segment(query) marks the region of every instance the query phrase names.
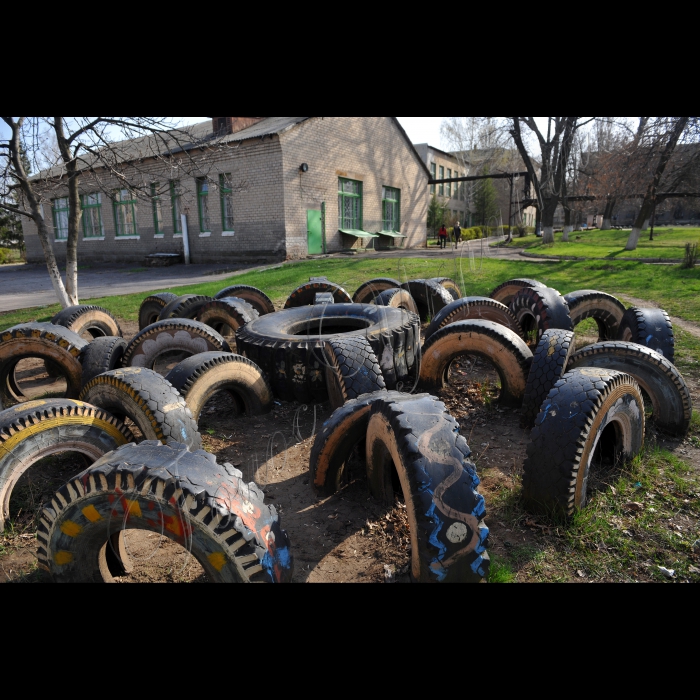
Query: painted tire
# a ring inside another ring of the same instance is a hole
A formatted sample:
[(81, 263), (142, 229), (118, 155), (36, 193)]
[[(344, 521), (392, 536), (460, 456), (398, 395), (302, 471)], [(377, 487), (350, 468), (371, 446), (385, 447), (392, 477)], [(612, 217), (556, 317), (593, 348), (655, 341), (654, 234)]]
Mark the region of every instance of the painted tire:
[(0, 532), (4, 531), (4, 524), (9, 515), (9, 508), (12, 492), (19, 479), (33, 464), (46, 457), (68, 452), (80, 453), (94, 462), (119, 447), (134, 440), (133, 434), (123, 424), (105, 411), (81, 402), (65, 399), (28, 402), (0, 413)]
[(148, 327), (159, 321), (160, 315), (165, 307), (172, 302), (178, 299), (178, 295), (170, 293), (163, 293), (153, 295), (148, 297), (142, 302), (139, 313), (139, 329), (143, 330)]
[(675, 339), (673, 327), (669, 315), (661, 309), (648, 309), (632, 308), (627, 311), (620, 324), (617, 340), (634, 343), (647, 347), (662, 355), (673, 364), (675, 360)]
[(542, 405), (553, 388), (566, 372), (569, 365), (569, 361), (575, 349), (575, 332), (553, 329), (545, 332), (535, 352), (526, 387), (522, 411), (522, 426), (529, 428), (533, 427)]
[(555, 386), (544, 403), (531, 436), (524, 468), (524, 500), (531, 511), (549, 515), (556, 514), (569, 517), (586, 506), (591, 465), (597, 447), (606, 428), (614, 425), (614, 433), (606, 433), (606, 437), (614, 434), (614, 450), (617, 457), (629, 460), (639, 453), (644, 443), (645, 425), (644, 403), (639, 386), (631, 376), (619, 372), (588, 368), (580, 368), (566, 374)]
[(257, 364), (268, 378), (276, 396), (287, 401), (297, 400), (303, 403), (327, 398), (325, 371), (327, 363), (322, 351), (327, 341), (336, 339), (367, 338), (379, 361), (387, 387), (394, 389), (399, 384), (412, 386), (414, 376), (420, 371), (420, 329), (418, 317), (397, 309), (355, 304), (327, 305), (286, 310), (257, 319), (240, 330), (237, 335), (237, 345), (239, 352)]
[(192, 450), (201, 449), (201, 439), (197, 425), (187, 404), (174, 387), (161, 376), (150, 370), (138, 368), (127, 368), (108, 372), (92, 380), (81, 393), (82, 400), (108, 411), (120, 420), (127, 417), (139, 428), (145, 440), (157, 440), (165, 444), (171, 441), (184, 444)]
[(161, 355), (175, 351), (195, 355), (207, 352), (230, 352), (231, 348), (225, 339), (208, 326), (200, 322), (184, 319), (173, 319), (166, 321), (161, 321), (143, 330), (130, 342), (124, 355), (123, 362), (124, 367), (138, 367), (152, 369)]
[(399, 281), (389, 278), (378, 278), (369, 281), (360, 286), (353, 297), (353, 303), (364, 304), (372, 304), (379, 295), (388, 290), (402, 287)]
[(418, 308), (410, 294), (405, 290), (394, 288), (383, 292), (374, 299), (374, 305), (402, 309), (418, 315)]
[(329, 420), (325, 422), (315, 440), (310, 459), (310, 468), (311, 480), (315, 490), (322, 496), (332, 496), (350, 483), (353, 478), (366, 475), (365, 456), (365, 443), (371, 408), (376, 400), (388, 398), (395, 402), (413, 400), (421, 397), (403, 393), (381, 391), (376, 393), (362, 396), (348, 402), (333, 413)]
[(51, 321), (52, 325), (62, 326), (80, 336), (87, 331), (93, 338), (104, 337), (122, 337), (123, 333), (116, 318), (106, 309), (96, 306), (74, 306), (60, 311)]
[(468, 320), (477, 320), (492, 321), (507, 328), (522, 338), (524, 333), (516, 318), (506, 306), (489, 298), (481, 297), (467, 297), (456, 301), (444, 308), (433, 320), (426, 334), (426, 341), (438, 331), (453, 323)]
[(327, 362), (326, 373), (326, 381), (332, 410), (342, 407), (347, 401), (356, 399), (360, 396), (386, 390), (386, 386), (378, 360), (369, 342), (364, 338), (353, 338), (345, 339), (339, 338), (327, 342), (324, 349)]
[(323, 281), (311, 282), (300, 286), (291, 294), (285, 305), (285, 309), (291, 309), (314, 305), (316, 295), (329, 293), (333, 295), (336, 304), (353, 304), (352, 300), (348, 293), (340, 286), (330, 282)]
[(511, 331), (496, 323), (488, 321), (462, 321), (446, 327), (434, 334), (424, 346), (423, 351), (420, 384), (422, 390), (436, 394), (444, 388), (449, 377), (449, 371), (454, 361), (462, 355), (472, 355), (477, 356), (491, 363), (497, 371), (501, 381), (500, 405), (506, 407), (521, 408), (533, 357), (530, 350), (521, 338)]
[(598, 344), (586, 348), (572, 356), (569, 366), (570, 370), (586, 367), (614, 370), (631, 375), (651, 399), (653, 406), (653, 417), (657, 428), (672, 435), (685, 436), (688, 432), (692, 418), (693, 404), (689, 388), (677, 368), (661, 355), (650, 349), (636, 344), (618, 341)]
[(445, 405), (434, 397), (428, 396), (394, 403), (390, 398), (378, 400), (373, 404), (368, 428), (366, 449), (368, 478), (373, 495), (386, 504), (395, 505), (394, 468), (406, 504), (412, 542), (412, 576), (414, 581), (424, 583), (480, 583), (489, 576), (489, 561), (486, 551), (489, 533), (484, 523), (485, 501), (477, 491), (480, 482), (473, 464), (468, 460), (471, 452), (464, 438), (460, 436), (458, 423), (447, 411)]
[(495, 289), (490, 298), (503, 304), (509, 306), (513, 300), (522, 289), (527, 288), (538, 288), (547, 286), (537, 281), (530, 279), (516, 279), (506, 282)]
[(139, 529), (163, 535), (185, 547), (203, 567), (208, 579), (216, 583), (279, 583), (292, 581), (293, 566), (288, 537), (282, 529), (276, 510), (264, 503), (264, 496), (255, 484), (244, 484), (241, 473), (227, 465), (219, 466), (213, 456), (201, 451), (193, 453), (178, 445), (165, 446), (150, 442), (139, 445), (128, 445), (108, 455), (63, 487), (43, 510), (38, 531), (40, 567), (50, 573), (54, 581), (60, 583), (112, 582), (107, 561), (110, 544), (124, 529)]
[(84, 387), (95, 378), (107, 372), (121, 368), (124, 354), (128, 345), (124, 338), (114, 337), (106, 337), (97, 339), (90, 343), (84, 351), (81, 359), (82, 367), (82, 386)]
[(545, 331), (555, 329), (573, 331), (574, 329), (567, 303), (558, 291), (550, 288), (539, 287), (537, 288), (524, 288), (519, 292), (510, 305), (510, 311), (514, 314), (521, 326), (526, 338), (531, 333), (536, 333), (538, 343)]
[(259, 316), (275, 313), (275, 309), (273, 304), (269, 297), (260, 290), (256, 288), (244, 285), (237, 285), (226, 288), (216, 295), (215, 299), (236, 298), (241, 299), (249, 304), (258, 312)]
[(400, 286), (409, 292), (414, 300), (418, 308), (421, 321), (425, 322), (434, 318), (438, 313), (451, 304), (454, 300), (451, 294), (443, 286), (432, 280), (414, 280)]
[(208, 302), (201, 307), (196, 320), (210, 327), (223, 336), (225, 330), (228, 337), (229, 333), (226, 329), (230, 329), (232, 335), (241, 328), (259, 317), (257, 310), (251, 305), (241, 299), (233, 298), (224, 298)]
[(450, 278), (435, 278), (429, 281), (435, 282), (440, 285), (447, 290), (455, 301), (463, 298), (462, 292), (459, 286), (455, 281)]
[(569, 307), (572, 322), (575, 327), (585, 320), (591, 318), (595, 320), (598, 326), (600, 342), (616, 340), (618, 336), (620, 324), (626, 312), (626, 307), (616, 298), (608, 294), (593, 290), (580, 290), (564, 297)]
[(201, 308), (209, 302), (214, 300), (210, 297), (199, 295), (184, 295), (166, 305), (160, 314), (159, 321), (165, 321), (175, 319), (185, 319), (192, 320), (196, 318)]
[(269, 414), (273, 407), (273, 397), (272, 390), (259, 367), (249, 360), (241, 356), (228, 353), (211, 352), (198, 355), (185, 360), (170, 372), (166, 379), (180, 394), (185, 400), (194, 418), (198, 422), (204, 407), (211, 398), (220, 392), (227, 392), (231, 398), (238, 414), (245, 414), (249, 416), (258, 416)]

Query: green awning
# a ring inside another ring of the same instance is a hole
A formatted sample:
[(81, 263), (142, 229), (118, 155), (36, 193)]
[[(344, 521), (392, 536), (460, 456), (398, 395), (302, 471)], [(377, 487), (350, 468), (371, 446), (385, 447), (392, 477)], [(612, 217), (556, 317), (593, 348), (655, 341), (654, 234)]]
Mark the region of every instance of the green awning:
[(381, 231), (377, 233), (380, 236), (385, 236), (393, 238), (406, 238), (408, 237), (404, 235), (396, 232), (390, 231)]
[(356, 238), (372, 239), (378, 237), (378, 235), (363, 231), (359, 230), (340, 229), (341, 233), (352, 236)]

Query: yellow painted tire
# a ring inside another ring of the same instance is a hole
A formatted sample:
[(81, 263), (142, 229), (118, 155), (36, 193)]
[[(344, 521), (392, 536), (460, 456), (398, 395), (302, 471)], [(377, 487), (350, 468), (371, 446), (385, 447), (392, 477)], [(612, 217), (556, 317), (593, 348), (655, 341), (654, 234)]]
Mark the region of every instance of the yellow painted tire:
[(64, 327), (80, 336), (84, 333), (89, 333), (93, 339), (100, 337), (122, 337), (123, 333), (116, 318), (107, 310), (101, 307), (83, 305), (70, 307), (58, 313), (52, 320), (52, 324)]

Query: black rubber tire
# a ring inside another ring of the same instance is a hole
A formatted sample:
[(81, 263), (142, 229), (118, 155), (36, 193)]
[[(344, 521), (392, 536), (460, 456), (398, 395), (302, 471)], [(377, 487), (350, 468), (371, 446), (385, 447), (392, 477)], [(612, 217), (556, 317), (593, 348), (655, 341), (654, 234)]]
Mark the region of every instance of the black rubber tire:
[(374, 299), (374, 305), (402, 309), (418, 315), (418, 307), (408, 291), (398, 288), (394, 288), (383, 292)]
[(459, 435), (459, 425), (439, 399), (428, 396), (408, 401), (377, 400), (372, 406), (367, 434), (366, 455), (369, 485), (374, 496), (389, 506), (395, 504), (395, 490), (403, 493), (410, 527), (412, 548), (412, 577), (414, 581), (424, 583), (480, 583), (489, 576), (489, 560), (486, 552), (489, 531), (484, 522), (486, 512), (484, 499), (478, 492), (479, 480), (475, 467), (469, 460), (471, 452), (464, 438)]
[(509, 306), (520, 291), (525, 288), (534, 288), (547, 287), (545, 285), (536, 280), (524, 278), (511, 280), (497, 287), (490, 296), (490, 298), (503, 304)]
[(644, 444), (645, 424), (644, 404), (639, 385), (631, 376), (619, 372), (589, 368), (581, 368), (566, 374), (555, 386), (543, 404), (531, 437), (524, 468), (524, 500), (529, 510), (547, 515), (569, 517), (586, 506), (591, 463), (604, 430), (614, 424), (616, 458), (631, 459), (639, 453)]
[(140, 367), (152, 369), (157, 361), (159, 356), (166, 352), (177, 351), (194, 355), (206, 352), (230, 352), (231, 348), (226, 340), (207, 325), (196, 321), (184, 319), (172, 319), (165, 321), (161, 321), (145, 329), (132, 339), (125, 352), (123, 360), (123, 367)]
[(336, 304), (351, 304), (352, 300), (348, 293), (340, 286), (328, 281), (310, 282), (299, 287), (291, 294), (284, 307), (286, 310), (308, 306), (314, 306), (316, 295), (328, 293), (332, 294)]
[(626, 373), (633, 377), (650, 398), (653, 405), (653, 419), (658, 429), (676, 436), (685, 436), (688, 432), (692, 418), (693, 403), (689, 388), (677, 368), (659, 353), (637, 344), (619, 341), (598, 344), (585, 348), (572, 357), (569, 364), (571, 370), (586, 367), (614, 370)]
[(335, 303), (333, 295), (329, 293), (324, 293), (320, 294), (316, 294), (314, 301), (314, 305), (331, 305)]
[(326, 371), (326, 382), (332, 410), (337, 410), (350, 400), (354, 400), (360, 396), (386, 390), (386, 386), (378, 360), (371, 345), (365, 338), (356, 337), (346, 339), (340, 338), (331, 340), (326, 343), (324, 349), (327, 362)]
[(616, 340), (618, 336), (620, 324), (626, 312), (626, 307), (616, 298), (608, 294), (593, 290), (581, 290), (565, 296), (565, 300), (569, 307), (572, 322), (575, 327), (585, 320), (591, 318), (595, 320), (598, 326), (600, 342)]
[(184, 444), (191, 450), (201, 449), (202, 445), (198, 427), (186, 402), (174, 387), (161, 376), (151, 370), (139, 368), (125, 368), (106, 373), (92, 380), (81, 393), (81, 400), (106, 410), (120, 420), (128, 418), (138, 427), (146, 441), (157, 440), (163, 443), (174, 442)]
[(168, 304), (162, 311), (158, 321), (164, 321), (174, 319), (185, 319), (192, 320), (196, 318), (199, 311), (205, 304), (213, 300), (211, 297), (199, 295), (183, 295)]
[(229, 465), (218, 466), (215, 457), (204, 452), (191, 453), (179, 445), (165, 446), (150, 442), (139, 445), (128, 445), (108, 455), (63, 487), (43, 510), (38, 531), (40, 567), (50, 573), (54, 581), (60, 583), (100, 583), (113, 581), (107, 561), (111, 541), (127, 528), (150, 531), (169, 538), (187, 549), (203, 568), (209, 581), (220, 583), (269, 582), (291, 582), (293, 562), (287, 535), (282, 529), (276, 509), (264, 503), (264, 496), (255, 484), (244, 484), (241, 474)]
[(221, 335), (227, 337), (235, 335), (236, 331), (259, 317), (257, 310), (244, 300), (236, 298), (224, 298), (205, 303), (200, 309), (196, 320), (212, 328)]
[(536, 288), (525, 288), (520, 291), (510, 305), (510, 311), (514, 314), (521, 326), (525, 337), (536, 332), (536, 339), (538, 343), (546, 330), (555, 329), (573, 331), (574, 329), (567, 303), (558, 291), (551, 288), (540, 287)]
[(258, 312), (259, 316), (275, 313), (275, 308), (269, 297), (260, 290), (251, 286), (241, 285), (237, 285), (228, 287), (217, 294), (215, 299), (236, 298), (241, 299), (251, 305)]
[(83, 305), (70, 307), (63, 310), (54, 316), (51, 322), (53, 325), (62, 326), (80, 336), (87, 331), (93, 338), (104, 337), (122, 337), (123, 333), (116, 318), (107, 310), (98, 306)]
[(369, 281), (360, 286), (353, 297), (353, 303), (362, 304), (372, 304), (377, 297), (384, 292), (390, 289), (401, 288), (401, 282), (390, 278), (378, 278)]
[(5, 522), (9, 516), (9, 507), (13, 489), (23, 474), (38, 461), (50, 456), (68, 452), (80, 453), (93, 462), (121, 446), (134, 440), (132, 433), (120, 422), (103, 410), (81, 402), (67, 399), (54, 399), (50, 400), (30, 402), (0, 413), (0, 532), (4, 531)]
[[(359, 337), (368, 339), (379, 361), (388, 388), (394, 389), (399, 385), (411, 386), (420, 370), (420, 329), (418, 317), (401, 310), (368, 305), (342, 304), (292, 309), (256, 319), (237, 333), (237, 347), (239, 352), (257, 364), (268, 378), (276, 396), (284, 400), (301, 402), (324, 401), (327, 397), (325, 374), (326, 361), (322, 351), (326, 341), (333, 339)], [(320, 335), (324, 327), (329, 335)]]
[[(317, 435), (310, 455), (310, 472), (312, 485), (318, 494), (324, 496), (331, 496), (337, 493), (350, 483), (356, 477), (366, 478), (365, 452), (365, 443), (371, 408), (375, 401), (389, 399), (395, 402), (413, 400), (421, 397), (404, 393), (380, 391), (351, 400), (334, 412), (330, 418), (326, 421)], [(357, 462), (357, 469), (352, 468)]]
[(88, 343), (76, 334), (63, 327), (45, 323), (30, 323), (17, 326), (0, 333), (0, 401), (4, 407), (22, 401), (25, 397), (15, 379), (15, 369), (21, 360), (29, 358), (37, 358), (54, 364), (58, 374), (65, 376), (67, 383), (66, 398), (78, 399), (82, 382), (82, 367), (80, 360)]
[(414, 280), (400, 286), (409, 292), (414, 300), (418, 308), (420, 317), (422, 322), (432, 321), (443, 309), (451, 304), (454, 300), (451, 295), (443, 286), (432, 280)]
[(452, 364), (458, 357), (465, 355), (477, 356), (491, 363), (497, 371), (501, 381), (500, 405), (504, 407), (521, 408), (533, 356), (531, 351), (520, 337), (503, 326), (490, 321), (462, 321), (443, 328), (431, 337), (424, 346), (420, 379), (420, 389), (434, 394), (438, 393), (446, 386)]
[(139, 329), (143, 330), (157, 322), (160, 318), (160, 315), (165, 307), (172, 302), (178, 299), (178, 295), (170, 293), (160, 293), (148, 297), (142, 302), (139, 313)]
[(456, 282), (450, 278), (434, 278), (429, 281), (433, 281), (440, 285), (447, 290), (455, 301), (463, 298), (462, 290)]
[(539, 413), (542, 405), (553, 388), (567, 371), (570, 359), (575, 350), (575, 332), (552, 329), (545, 332), (534, 354), (525, 392), (522, 411), (522, 428), (532, 428)]
[(82, 365), (82, 386), (84, 387), (97, 376), (122, 367), (122, 361), (128, 344), (123, 338), (117, 337), (97, 338), (85, 348), (81, 361)]
[(456, 301), (446, 307), (434, 318), (425, 335), (426, 341), (430, 339), (436, 332), (453, 323), (466, 320), (480, 320), (491, 321), (502, 325), (523, 338), (523, 331), (515, 316), (506, 306), (489, 298), (481, 297), (466, 297)]
[(212, 352), (198, 355), (187, 359), (172, 370), (166, 378), (184, 398), (192, 413), (195, 420), (199, 422), (202, 410), (208, 401), (219, 392), (227, 392), (231, 398), (238, 414), (245, 414), (249, 416), (259, 416), (271, 413), (273, 406), (273, 397), (272, 390), (259, 367), (245, 357), (228, 353)]
[(673, 364), (675, 363), (675, 339), (673, 327), (669, 315), (661, 309), (642, 309), (633, 307), (626, 312), (620, 324), (617, 340), (634, 343), (647, 347), (662, 355)]

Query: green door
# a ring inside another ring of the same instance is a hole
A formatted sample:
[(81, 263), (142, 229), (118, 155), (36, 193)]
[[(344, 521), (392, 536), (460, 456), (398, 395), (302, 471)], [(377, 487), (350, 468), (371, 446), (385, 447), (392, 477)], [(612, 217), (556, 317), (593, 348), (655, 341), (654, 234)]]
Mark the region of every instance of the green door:
[(322, 216), (321, 211), (315, 210), (307, 210), (308, 255), (318, 255), (323, 254), (323, 245)]

